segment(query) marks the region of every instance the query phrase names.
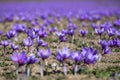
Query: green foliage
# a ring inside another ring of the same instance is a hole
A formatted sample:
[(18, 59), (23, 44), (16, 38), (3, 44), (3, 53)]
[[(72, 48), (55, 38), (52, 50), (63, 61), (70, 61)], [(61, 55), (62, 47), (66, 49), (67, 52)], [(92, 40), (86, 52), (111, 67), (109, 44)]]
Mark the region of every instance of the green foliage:
[(7, 79), (12, 80), (16, 80), (16, 76), (15, 72), (4, 72), (2, 75)]
[(9, 65), (3, 61), (0, 61), (0, 67), (4, 67)]

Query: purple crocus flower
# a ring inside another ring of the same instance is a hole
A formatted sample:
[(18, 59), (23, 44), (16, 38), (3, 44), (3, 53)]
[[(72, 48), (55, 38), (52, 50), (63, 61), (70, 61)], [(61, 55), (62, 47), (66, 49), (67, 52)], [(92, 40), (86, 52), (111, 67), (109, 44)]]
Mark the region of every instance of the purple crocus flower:
[(88, 32), (82, 29), (79, 30), (81, 31), (79, 31), (83, 38)]
[(57, 54), (56, 55), (57, 60), (61, 62), (62, 62), (66, 59), (70, 58), (72, 52), (67, 48), (63, 48), (62, 50), (58, 50)]
[(104, 33), (104, 29), (102, 28), (103, 29), (99, 29), (95, 28), (95, 33), (99, 35), (101, 39), (101, 35)]
[(51, 54), (50, 49), (46, 49), (48, 50), (39, 50), (37, 53), (37, 54), (42, 60), (40, 64), (40, 72), (42, 78), (44, 75), (44, 70), (43, 72), (44, 68), (44, 63), (45, 59), (47, 59)]
[(38, 58), (36, 58), (34, 54), (30, 54), (30, 56), (28, 56), (27, 61), (28, 66), (29, 64), (33, 64), (37, 62), (38, 62)]
[(24, 38), (23, 44), (28, 47), (29, 47), (33, 45), (33, 42), (31, 38), (29, 37), (25, 39)]
[(73, 36), (75, 32), (73, 29), (68, 29), (67, 34), (71, 36)]
[(15, 24), (13, 27), (13, 29), (17, 31), (18, 32), (25, 32), (26, 28), (26, 25), (24, 24)]
[(17, 35), (16, 30), (9, 30), (11, 31), (7, 32), (6, 37), (7, 35), (8, 40), (9, 39)]
[(110, 48), (107, 47), (103, 50), (104, 54), (111, 54), (111, 52)]
[(0, 29), (0, 35), (4, 34), (3, 33)]
[(116, 35), (120, 37), (120, 29), (118, 30), (116, 30)]
[(105, 40), (99, 40), (99, 44), (101, 45), (102, 49), (106, 48), (108, 45), (107, 41)]
[(14, 44), (11, 44), (11, 48), (13, 49), (13, 51), (20, 49), (18, 48), (20, 47)]
[(35, 63), (38, 62), (38, 58), (36, 58), (34, 54), (30, 54), (27, 58), (27, 61), (26, 65), (27, 63), (26, 68), (26, 74), (28, 77), (32, 74), (30, 73), (31, 71), (30, 65)]
[(40, 29), (38, 32), (38, 36), (41, 38), (43, 38), (47, 37), (47, 32), (43, 30)]
[(4, 55), (6, 52), (6, 47), (9, 46), (10, 42), (8, 40), (4, 40), (3, 42), (2, 40), (0, 44), (4, 47), (4, 51), (2, 55)]
[(66, 40), (66, 34), (63, 32), (56, 32), (56, 34), (58, 37), (60, 41), (61, 42), (65, 42)]
[(94, 31), (97, 27), (98, 28), (97, 24), (93, 23), (92, 22), (91, 26), (93, 29)]
[(52, 33), (57, 31), (57, 27), (52, 27), (49, 29), (50, 33)]
[(23, 51), (19, 54), (15, 52), (13, 54), (11, 57), (11, 60), (17, 64), (19, 68), (21, 66), (22, 66), (27, 63), (27, 57), (25, 52)]
[(78, 51), (77, 51), (73, 54), (71, 55), (73, 56), (71, 56), (73, 60), (76, 64), (82, 61), (83, 59), (83, 55)]
[(108, 36), (110, 37), (115, 35), (115, 29), (114, 28), (110, 28), (108, 29), (107, 30)]
[(97, 55), (97, 51), (92, 48), (88, 48), (85, 54), (84, 58), (84, 62), (87, 64), (95, 64), (99, 58), (98, 53)]
[(109, 40), (108, 42), (108, 46), (111, 47), (115, 47), (116, 45), (113, 40)]
[(48, 43), (46, 43), (42, 40), (41, 40), (38, 38), (40, 37), (36, 38), (36, 43), (37, 41), (38, 46), (43, 46), (44, 47), (48, 46)]
[(25, 52), (23, 51), (19, 54), (15, 52), (14, 52), (12, 56), (10, 57), (12, 61), (16, 64), (17, 64), (16, 74), (18, 75), (18, 70), (19, 68), (27, 63), (27, 57)]
[(71, 56), (74, 62), (75, 62), (74, 69), (74, 73), (76, 76), (78, 69), (78, 65), (76, 65), (84, 59), (82, 54), (78, 51), (77, 51), (73, 54), (71, 55), (73, 56)]
[(39, 57), (43, 60), (47, 59), (51, 54), (50, 49), (46, 50), (39, 50), (37, 53)]
[(33, 39), (37, 37), (37, 36), (36, 32), (32, 29), (28, 29), (27, 33), (30, 38)]
[(10, 42), (7, 40), (3, 40), (5, 41), (1, 41), (1, 45), (4, 47), (5, 47), (9, 46)]
[(33, 45), (34, 41), (29, 37), (25, 39), (24, 39), (23, 43), (25, 47), (26, 46), (28, 50), (27, 51), (28, 54), (30, 51), (30, 47)]
[(64, 76), (65, 75), (67, 75), (67, 69), (64, 62), (65, 60), (71, 57), (72, 52), (67, 48), (63, 48), (63, 49), (58, 51), (56, 55), (57, 60), (62, 63), (63, 67)]

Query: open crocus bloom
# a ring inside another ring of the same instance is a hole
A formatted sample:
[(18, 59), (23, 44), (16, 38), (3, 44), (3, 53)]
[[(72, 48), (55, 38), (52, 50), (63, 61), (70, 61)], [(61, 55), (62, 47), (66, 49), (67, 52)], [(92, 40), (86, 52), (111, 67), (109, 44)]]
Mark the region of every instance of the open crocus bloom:
[[(88, 48), (84, 49), (82, 53), (85, 53), (83, 54), (84, 56), (84, 62), (87, 64), (95, 64), (99, 58), (99, 54), (98, 56), (97, 51), (92, 48)], [(84, 51), (85, 50), (87, 51)]]
[(48, 58), (51, 54), (50, 49), (46, 49), (48, 50), (40, 50), (37, 52), (38, 56), (44, 60), (44, 59)]
[(66, 59), (70, 58), (72, 52), (67, 48), (63, 48), (63, 49), (58, 51), (56, 57), (58, 61), (62, 62)]
[(24, 45), (29, 47), (33, 45), (33, 42), (31, 38), (29, 36), (26, 40), (25, 38), (23, 42), (24, 44)]
[(75, 62), (76, 63), (77, 63), (83, 60), (83, 55), (78, 51), (77, 51), (73, 54), (72, 54), (71, 58), (72, 56), (72, 58)]
[(22, 65), (26, 64), (27, 60), (27, 57), (25, 52), (23, 51), (19, 54), (15, 52), (13, 54), (11, 57), (12, 61), (16, 63), (18, 66), (22, 66)]

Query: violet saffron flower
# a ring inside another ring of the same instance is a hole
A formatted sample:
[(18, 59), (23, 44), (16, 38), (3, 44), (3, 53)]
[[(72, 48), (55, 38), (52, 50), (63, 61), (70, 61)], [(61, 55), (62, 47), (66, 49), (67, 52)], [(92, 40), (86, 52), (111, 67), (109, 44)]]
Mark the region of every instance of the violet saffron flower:
[(0, 44), (4, 47), (4, 51), (2, 55), (4, 55), (6, 52), (6, 47), (9, 46), (10, 42), (8, 40), (4, 40), (3, 42), (2, 40)]
[(10, 57), (12, 61), (16, 64), (17, 64), (16, 74), (18, 75), (18, 72), (19, 68), (27, 63), (27, 57), (25, 52), (23, 51), (19, 54), (15, 52), (14, 52), (12, 56)]
[(27, 62), (26, 69), (26, 73), (28, 77), (31, 75), (31, 69), (30, 65), (35, 63), (38, 62), (38, 58), (36, 58), (34, 54), (31, 54), (31, 55), (27, 57)]
[(103, 51), (103, 54), (111, 54), (111, 52), (110, 48), (106, 47)]
[(47, 32), (43, 30), (40, 29), (38, 32), (38, 36), (41, 38), (43, 38), (47, 37)]
[(51, 54), (50, 49), (46, 50), (39, 50), (37, 53), (39, 57), (43, 60), (44, 60), (50, 56)]
[(36, 38), (36, 41), (38, 46), (47, 47), (48, 45), (48, 43), (46, 43), (42, 40), (41, 40), (38, 38), (40, 37)]
[(62, 50), (58, 50), (57, 54), (56, 55), (57, 60), (62, 63), (63, 67), (64, 76), (65, 75), (67, 75), (67, 70), (66, 66), (64, 62), (65, 60), (71, 57), (72, 52), (67, 48), (63, 48)]
[(3, 40), (5, 41), (1, 41), (1, 45), (4, 47), (5, 47), (9, 46), (10, 42), (7, 40)]
[(56, 32), (56, 34), (58, 37), (60, 41), (61, 42), (67, 41), (66, 40), (66, 35), (65, 37), (66, 34), (62, 32)]
[(27, 53), (31, 52), (30, 51), (30, 46), (32, 46), (34, 42), (29, 36), (28, 38), (24, 39), (23, 43), (25, 47), (26, 46), (28, 48)]
[(13, 51), (20, 49), (18, 48), (20, 47), (14, 44), (11, 44), (11, 47)]
[(21, 66), (22, 66), (27, 63), (27, 57), (25, 52), (23, 51), (19, 54), (15, 52), (13, 54), (11, 57), (11, 60), (17, 64), (19, 68)]
[(76, 51), (73, 55), (72, 53), (72, 57), (71, 55), (73, 61), (75, 62), (74, 69), (74, 74), (76, 75), (78, 71), (78, 64), (80, 61), (81, 63), (83, 59), (84, 59), (82, 54), (78, 51)]
[(11, 38), (16, 36), (17, 34), (16, 30), (10, 30), (9, 33), (8, 31), (6, 35), (8, 39), (12, 39)]
[(79, 31), (82, 36), (83, 37), (89, 32), (81, 29)]
[(99, 54), (98, 56), (97, 51), (92, 48), (88, 48), (85, 54), (84, 58), (84, 62), (87, 64), (95, 64), (99, 58)]
[(107, 41), (105, 40), (99, 40), (99, 44), (101, 45), (102, 49), (106, 48), (108, 45)]
[(116, 31), (115, 30), (114, 28), (111, 28), (107, 29), (107, 32), (109, 37), (114, 36)]
[(37, 37), (37, 36), (36, 32), (32, 29), (28, 29), (27, 33), (30, 38), (33, 39)]
[(104, 31), (103, 27), (102, 29), (99, 29), (95, 28), (95, 33), (100, 36), (101, 39), (101, 35), (105, 32)]
[(38, 62), (38, 58), (36, 58), (34, 54), (30, 54), (30, 56), (28, 56), (27, 61), (28, 66), (29, 64), (33, 64), (37, 62)]
[(37, 54), (42, 60), (40, 64), (40, 72), (42, 78), (44, 75), (44, 63), (45, 59), (47, 59), (51, 54), (50, 49), (46, 50), (39, 50), (37, 53)]
[(33, 42), (31, 38), (29, 37), (25, 39), (24, 38), (23, 44), (28, 47), (29, 47), (33, 45)]

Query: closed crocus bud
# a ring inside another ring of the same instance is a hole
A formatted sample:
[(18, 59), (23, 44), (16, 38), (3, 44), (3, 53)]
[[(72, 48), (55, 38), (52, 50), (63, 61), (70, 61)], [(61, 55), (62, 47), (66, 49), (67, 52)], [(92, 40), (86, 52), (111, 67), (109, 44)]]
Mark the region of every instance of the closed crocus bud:
[(81, 29), (79, 31), (82, 36), (83, 37), (89, 32)]
[(104, 51), (104, 54), (111, 54), (111, 52), (110, 48), (106, 47), (103, 51)]
[(67, 34), (71, 36), (73, 36), (75, 32), (73, 29), (68, 29)]
[(107, 30), (108, 36), (110, 37), (115, 35), (115, 29), (114, 28), (110, 28), (108, 29)]
[(24, 39), (23, 43), (25, 47), (26, 46), (29, 47), (33, 45), (33, 40), (29, 37), (25, 39)]
[(3, 40), (5, 41), (1, 41), (1, 45), (4, 47), (6, 47), (11, 43), (7, 40)]
[(48, 50), (39, 50), (37, 53), (38, 56), (43, 60), (47, 59), (51, 54), (50, 49), (46, 49)]
[(107, 41), (105, 40), (99, 40), (99, 44), (101, 45), (102, 49), (106, 48), (108, 45)]
[(57, 35), (60, 41), (61, 42), (65, 42), (66, 40), (66, 34), (63, 32), (56, 32)]

